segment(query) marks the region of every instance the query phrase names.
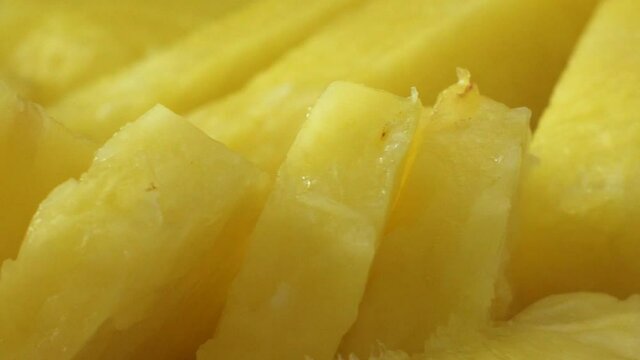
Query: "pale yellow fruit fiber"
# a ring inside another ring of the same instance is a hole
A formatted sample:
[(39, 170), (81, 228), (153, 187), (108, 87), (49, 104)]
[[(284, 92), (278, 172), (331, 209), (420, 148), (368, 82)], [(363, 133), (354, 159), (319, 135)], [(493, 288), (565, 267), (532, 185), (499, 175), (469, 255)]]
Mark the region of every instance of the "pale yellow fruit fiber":
[(579, 44), (532, 141), (531, 151), (538, 160), (524, 179), (519, 209), (520, 224), (514, 237), (509, 273), (514, 295), (513, 312), (549, 294), (576, 291), (600, 291), (623, 297), (640, 292), (640, 185), (640, 23), (640, 2), (633, 0), (604, 0)]
[(20, 98), (10, 89), (0, 82), (0, 265), (4, 259), (15, 257), (25, 234), (30, 220), (39, 204), (54, 187), (72, 177), (78, 176), (88, 168), (97, 146), (87, 140), (76, 136), (50, 117), (37, 105)]
[(540, 113), (596, 0), (373, 0), (346, 14), (317, 33), (254, 79), (242, 90), (228, 97), (198, 109), (189, 119), (211, 136), (239, 152), (270, 173), (276, 172), (304, 120), (306, 112), (330, 82), (338, 80), (352, 81), (404, 95), (410, 87), (417, 86), (423, 100), (430, 103), (436, 99), (438, 93), (455, 81), (456, 67), (467, 67), (483, 87), (485, 94), (510, 106), (526, 106)]
[(257, 0), (231, 14), (211, 23), (170, 47), (119, 72), (75, 91), (51, 106), (50, 111), (73, 130), (97, 141), (104, 141), (121, 126), (134, 120), (156, 103), (160, 103), (178, 112), (184, 112), (238, 88), (256, 72), (270, 64), (285, 51), (302, 40), (337, 13), (363, 0)]
[(443, 92), (433, 109), (425, 118), (414, 164), (408, 176), (375, 259), (357, 320), (341, 344), (341, 354), (354, 353), (365, 359), (382, 344), (392, 349), (418, 353), (423, 349), (425, 340), (452, 321), (471, 329), (485, 326), (489, 320), (490, 309), (500, 265), (504, 260), (507, 225), (524, 155), (528, 145), (530, 111), (524, 108), (512, 109), (480, 95), (477, 85), (470, 82), (468, 71), (459, 70), (460, 81)]
[[(90, 359), (139, 359), (147, 356), (136, 352), (147, 342), (155, 342), (169, 353), (154, 358), (187, 358), (195, 353), (195, 347), (185, 354), (161, 342), (163, 325), (175, 323), (176, 314), (195, 321), (180, 329), (181, 333), (204, 340), (211, 334), (199, 334), (200, 322), (215, 322), (215, 299), (209, 303), (210, 310), (203, 312), (198, 295), (209, 286), (219, 286), (213, 291), (218, 298), (225, 298), (227, 281), (217, 282), (217, 277), (229, 276), (219, 266), (243, 244), (243, 239), (227, 235), (242, 233), (228, 227), (236, 221), (231, 215), (248, 210), (239, 207), (248, 202), (263, 184), (263, 175), (246, 161), (212, 140), (182, 119), (159, 106), (121, 131), (99, 150), (92, 166), (79, 180), (71, 180), (57, 187), (40, 206), (16, 260), (4, 262), (0, 276), (0, 358), (9, 360), (72, 359), (86, 346), (100, 345), (88, 352)], [(189, 287), (190, 275), (199, 271), (210, 275)], [(211, 248), (228, 250), (212, 254)]]
[(407, 152), (410, 148), (422, 108), (416, 96), (407, 99), (354, 84), (338, 82), (331, 85), (315, 105), (278, 173), (276, 184), (259, 220), (249, 245), (246, 259), (234, 283), (214, 337), (199, 350), (198, 359), (304, 359), (306, 355), (316, 360), (332, 359), (344, 334), (355, 320), (371, 263), (403, 170)]
[[(469, 332), (464, 329), (449, 329), (427, 344), (426, 354), (411, 357), (412, 360), (472, 360), (497, 360), (508, 359), (531, 360), (547, 359), (552, 360), (582, 359), (587, 360), (636, 360), (640, 358), (640, 296), (636, 295), (623, 301), (617, 299), (609, 295), (598, 293), (573, 293), (551, 296), (542, 300), (528, 308), (511, 321), (479, 332)], [(383, 356), (377, 360), (410, 359), (407, 355), (396, 358)], [(394, 356), (402, 356), (398, 353), (390, 354)]]

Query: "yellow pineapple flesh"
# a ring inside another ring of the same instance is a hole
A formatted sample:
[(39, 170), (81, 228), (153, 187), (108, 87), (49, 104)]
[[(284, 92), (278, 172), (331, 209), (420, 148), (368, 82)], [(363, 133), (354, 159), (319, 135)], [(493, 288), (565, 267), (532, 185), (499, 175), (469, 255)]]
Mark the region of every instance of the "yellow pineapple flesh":
[(531, 151), (537, 159), (524, 180), (517, 210), (520, 220), (514, 236), (512, 254), (508, 272), (515, 302), (512, 307), (512, 313), (549, 294), (574, 291), (601, 291), (623, 297), (640, 291), (640, 204), (640, 124), (637, 113), (640, 109), (640, 26), (636, 16), (640, 13), (640, 3), (634, 0), (611, 0), (603, 2), (578, 46), (532, 141)]
[(370, 360), (458, 360), (466, 359), (489, 360), (509, 359), (534, 360), (542, 359), (557, 360), (573, 359), (596, 360), (640, 360), (640, 296), (636, 295), (623, 301), (602, 293), (573, 293), (551, 296), (540, 301), (525, 310), (512, 320), (478, 332), (451, 328), (444, 331), (436, 338), (428, 342), (426, 353), (410, 357), (400, 352), (391, 352)]
[(127, 64), (175, 41), (203, 23), (215, 19), (250, 0), (220, 0), (216, 1), (194, 0), (181, 1), (179, 6), (173, 1), (134, 0), (123, 2), (100, 0), (93, 1), (75, 0), (3, 0), (0, 4), (0, 75), (24, 96), (48, 105), (70, 90), (100, 76), (111, 72)]
[(595, 1), (591, 0), (432, 0), (404, 0), (400, 1), (374, 0), (340, 18), (285, 55), (283, 59), (259, 75), (242, 90), (220, 101), (211, 103), (197, 110), (190, 116), (191, 121), (213, 137), (246, 156), (267, 171), (275, 174), (305, 117), (305, 113), (330, 82), (337, 80), (349, 80), (400, 94), (415, 85), (425, 101), (432, 102), (441, 90), (455, 81), (455, 70), (458, 66), (469, 68), (488, 95), (511, 106), (530, 106), (535, 112), (540, 112)]
[[(233, 216), (254, 208), (251, 196), (258, 195), (264, 184), (264, 176), (250, 164), (166, 109), (158, 107), (121, 131), (97, 152), (93, 165), (79, 180), (71, 180), (57, 187), (40, 206), (16, 260), (4, 262), (0, 279), (0, 359), (68, 359), (88, 357), (92, 359), (131, 359), (147, 357), (139, 350), (152, 343), (168, 352), (155, 358), (186, 358), (195, 354), (196, 346), (212, 335), (201, 331), (215, 324), (220, 298), (224, 299), (231, 275), (226, 264), (244, 245), (244, 230), (233, 225), (252, 227), (247, 218)], [(183, 317), (193, 321), (179, 329), (183, 338), (169, 339), (175, 347), (161, 343), (163, 326), (178, 325)], [(194, 342), (189, 349), (181, 340)], [(210, 297), (200, 297), (201, 292)]]
[(519, 178), (522, 159), (529, 139), (529, 110), (510, 108), (480, 95), (477, 85), (471, 83), (468, 72), (459, 70), (460, 81), (442, 93), (434, 108), (423, 120), (421, 139), (415, 159), (375, 259), (357, 320), (341, 343), (341, 353), (345, 355), (353, 353), (362, 358), (368, 357), (381, 343), (392, 349), (416, 352), (423, 350), (425, 340), (452, 320), (471, 329), (487, 324), (500, 264), (503, 260), (508, 217)]
[(306, 355), (317, 360), (333, 358), (341, 338), (355, 320), (371, 263), (403, 170), (407, 152), (410, 148), (422, 108), (416, 96), (407, 99), (358, 85), (338, 82), (331, 85), (315, 105), (278, 174), (274, 189), (262, 213), (250, 242), (246, 259), (233, 285), (214, 337), (199, 350), (198, 359), (304, 359)]
[(39, 204), (54, 187), (72, 177), (78, 176), (88, 168), (97, 146), (92, 143), (73, 134), (57, 122), (46, 115), (38, 105), (20, 98), (10, 89), (0, 82), (0, 167), (1, 171), (0, 180), (0, 264), (5, 259), (15, 257), (25, 234), (29, 223)]
[[(372, 360), (537, 359), (640, 360), (640, 294), (640, 224), (640, 125), (635, 114), (640, 103), (640, 3), (636, 0), (191, 0), (93, 0), (0, 0), (0, 356), (2, 360), (219, 359), (368, 359)], [(527, 156), (530, 110), (510, 106), (531, 106), (534, 126), (554, 85), (555, 89)], [(467, 71), (458, 71), (459, 82), (435, 97), (452, 79), (456, 67), (469, 68), (489, 98), (482, 96)], [(573, 45), (596, 4), (597, 12), (556, 85)], [(417, 93), (436, 106), (423, 109)], [(17, 94), (47, 105), (47, 112)], [(410, 98), (397, 97), (414, 85)], [(182, 119), (158, 102), (189, 117)]]
[(104, 141), (121, 126), (135, 119), (156, 103), (160, 103), (178, 112), (185, 112), (207, 101), (221, 96), (239, 87), (256, 72), (269, 64), (290, 47), (299, 42), (336, 14), (363, 0), (315, 0), (302, 2), (298, 0), (257, 0), (237, 11), (202, 28), (172, 46), (117, 73), (73, 92), (50, 107), (50, 112), (64, 121), (66, 126), (97, 141)]

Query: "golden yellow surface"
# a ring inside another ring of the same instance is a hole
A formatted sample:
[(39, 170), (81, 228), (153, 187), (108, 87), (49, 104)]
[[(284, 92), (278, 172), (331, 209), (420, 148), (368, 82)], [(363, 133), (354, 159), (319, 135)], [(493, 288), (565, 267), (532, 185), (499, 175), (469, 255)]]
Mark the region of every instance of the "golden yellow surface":
[(640, 116), (640, 0), (0, 0), (0, 360), (306, 360), (547, 359), (640, 360)]
[(419, 353), (424, 347), (425, 340), (453, 320), (470, 329), (486, 326), (490, 316), (490, 309), (500, 265), (506, 256), (505, 245), (507, 224), (520, 172), (522, 159), (527, 150), (530, 112), (525, 108), (512, 109), (480, 95), (477, 85), (470, 82), (469, 73), (461, 70), (459, 82), (442, 93), (432, 111), (425, 117), (415, 160), (391, 217), (371, 271), (366, 291), (360, 306), (358, 320), (343, 340), (340, 350), (343, 355), (354, 353), (366, 359), (381, 343), (391, 349)]
[(342, 10), (363, 0), (256, 0), (246, 6), (200, 29), (172, 46), (113, 75), (79, 89), (49, 107), (49, 111), (71, 129), (99, 142), (103, 142), (123, 125), (135, 119), (157, 103), (162, 104), (177, 112), (185, 112), (205, 102), (222, 96), (239, 87), (259, 70), (267, 66), (282, 54)]
[(162, 0), (130, 0), (124, 1), (94, 0), (0, 0), (0, 75), (23, 95), (40, 103), (49, 104), (75, 88), (103, 75), (108, 74), (139, 58), (144, 57), (179, 39), (202, 24), (221, 16), (249, 2), (251, 0), (188, 0), (184, 1)]
[(239, 152), (269, 172), (275, 173), (305, 118), (305, 114), (329, 83), (336, 80), (348, 80), (405, 95), (411, 86), (416, 86), (425, 102), (431, 104), (439, 92), (455, 81), (456, 67), (467, 67), (487, 95), (510, 106), (527, 106), (540, 113), (572, 47), (596, 0), (404, 0), (400, 1), (374, 0), (353, 12), (347, 13), (291, 51), (281, 60), (259, 75), (240, 91), (224, 99), (201, 108), (189, 118), (211, 136)]
[[(254, 208), (245, 206), (263, 185), (264, 176), (251, 165), (164, 108), (157, 107), (120, 132), (98, 151), (92, 166), (79, 180), (69, 180), (55, 189), (42, 204), (35, 216), (17, 259), (3, 263), (0, 285), (0, 358), (9, 360), (64, 359), (86, 358), (97, 359), (140, 359), (149, 355), (139, 350), (154, 344), (166, 351), (155, 359), (184, 358), (195, 352), (195, 348), (180, 349), (180, 341), (194, 341), (196, 346), (208, 337), (217, 315), (216, 301), (198, 297), (200, 291), (208, 292), (207, 287), (214, 287), (214, 297), (225, 297), (229, 269), (217, 266), (242, 246), (242, 237), (228, 236), (243, 233), (228, 227), (239, 222), (234, 214)], [(164, 325), (174, 334), (172, 327), (184, 317), (193, 321), (179, 328), (183, 338), (170, 338), (170, 345), (162, 342)], [(208, 275), (190, 284), (189, 276), (200, 268)], [(195, 306), (200, 300), (211, 306)], [(189, 303), (182, 302), (186, 296), (192, 296)], [(202, 325), (209, 330), (202, 333)]]
[(520, 226), (514, 237), (509, 273), (515, 300), (512, 310), (517, 310), (536, 300), (553, 293), (576, 291), (602, 291), (622, 297), (640, 291), (640, 184), (640, 125), (638, 113), (640, 109), (640, 25), (636, 18), (640, 11), (640, 3), (633, 0), (610, 0), (603, 2), (576, 50), (533, 139), (531, 150), (536, 159), (523, 182), (519, 209)]
[(609, 295), (598, 293), (576, 293), (551, 296), (529, 307), (510, 322), (478, 332), (470, 332), (465, 329), (451, 329), (444, 331), (437, 337), (429, 342), (426, 353), (410, 357), (400, 352), (390, 352), (369, 360), (464, 360), (500, 360), (504, 359), (533, 360), (545, 359), (554, 360), (579, 359), (584, 360), (633, 360), (640, 359), (640, 343), (637, 338), (640, 333), (640, 297), (636, 295), (622, 301)]
[(247, 256), (234, 283), (213, 339), (200, 348), (197, 359), (303, 359), (307, 356), (317, 360), (332, 360), (341, 338), (355, 320), (371, 263), (402, 174), (406, 155), (411, 145), (420, 115), (421, 105), (415, 96), (408, 99), (353, 84), (337, 82), (331, 85), (315, 105), (278, 173), (275, 186), (258, 222), (248, 247)]
[(87, 140), (74, 135), (56, 121), (52, 119), (37, 105), (18, 97), (11, 89), (0, 82), (0, 265), (4, 259), (15, 257), (25, 234), (32, 216), (39, 204), (54, 187), (71, 177), (78, 176), (88, 168), (97, 146)]

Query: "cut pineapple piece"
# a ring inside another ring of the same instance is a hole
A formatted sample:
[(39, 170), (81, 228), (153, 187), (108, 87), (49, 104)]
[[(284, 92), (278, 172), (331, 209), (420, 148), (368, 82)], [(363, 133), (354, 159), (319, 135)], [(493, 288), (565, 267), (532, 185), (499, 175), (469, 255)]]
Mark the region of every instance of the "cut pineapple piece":
[(344, 354), (354, 353), (362, 358), (368, 357), (380, 342), (393, 349), (417, 353), (424, 348), (424, 341), (438, 329), (453, 320), (470, 328), (484, 326), (488, 320), (500, 263), (503, 258), (508, 216), (519, 176), (521, 160), (529, 137), (529, 110), (510, 108), (480, 96), (476, 85), (469, 82), (469, 73), (461, 70), (459, 82), (442, 93), (431, 114), (425, 118), (422, 139), (414, 164), (391, 217), (387, 232), (378, 250), (357, 321), (343, 340), (340, 351)]
[(521, 219), (513, 243), (514, 247), (509, 272), (514, 294), (513, 312), (549, 294), (574, 291), (604, 291), (621, 297), (640, 292), (640, 142), (640, 123), (637, 118), (640, 107), (640, 24), (637, 18), (640, 13), (640, 2), (633, 0), (610, 0), (604, 2), (580, 43), (560, 83), (533, 139), (532, 152), (540, 161), (530, 171), (524, 182), (518, 209)]
[(453, 82), (456, 67), (463, 66), (470, 69), (487, 94), (510, 105), (527, 105), (537, 112), (542, 108), (589, 13), (596, 0), (404, 0), (400, 1), (374, 0), (319, 32), (253, 81), (243, 90), (221, 101), (203, 107), (191, 116), (191, 120), (213, 137), (241, 153), (269, 172), (276, 172), (305, 117), (307, 110), (331, 81), (348, 80), (399, 93), (416, 85), (423, 98), (428, 101), (435, 100), (437, 93)]
[(403, 168), (405, 155), (411, 143), (421, 108), (416, 96), (407, 99), (348, 83), (336, 83), (331, 85), (315, 106), (279, 172), (275, 188), (262, 214), (250, 243), (246, 259), (234, 283), (214, 338), (200, 349), (198, 359), (304, 359), (306, 355), (317, 360), (333, 358), (341, 338), (355, 320), (378, 239), (381, 232)]
[(103, 141), (124, 124), (133, 120), (158, 102), (178, 112), (184, 112), (211, 99), (219, 97), (239, 87), (257, 71), (270, 63), (288, 48), (296, 44), (337, 13), (360, 0), (314, 0), (310, 1), (288, 0), (258, 0), (198, 31), (171, 47), (113, 76), (80, 89), (61, 100), (50, 109), (52, 114), (61, 118), (68, 127), (97, 141)]
[(34, 25), (6, 59), (4, 79), (23, 96), (45, 104), (53, 100), (68, 89), (98, 73), (104, 73), (128, 62), (136, 50), (128, 46), (98, 23), (82, 16), (69, 13), (53, 13), (49, 14), (46, 18)]
[[(246, 225), (245, 220), (232, 218), (234, 213), (243, 214), (248, 209), (242, 204), (250, 203), (263, 184), (263, 175), (245, 160), (231, 152), (164, 108), (158, 107), (118, 133), (98, 152), (91, 168), (77, 181), (71, 180), (58, 187), (42, 204), (32, 223), (27, 237), (16, 260), (4, 262), (0, 279), (0, 359), (73, 359), (77, 354), (94, 359), (122, 359), (147, 358), (139, 350), (153, 343), (168, 352), (156, 359), (187, 358), (195, 353), (195, 346), (210, 337), (220, 301), (224, 298), (231, 275), (225, 264), (243, 246), (242, 229), (233, 228), (233, 224)], [(173, 334), (180, 332), (180, 337), (170, 339), (175, 348), (158, 341), (166, 325)], [(170, 327), (181, 322), (179, 316), (193, 321), (177, 330)], [(192, 348), (182, 354), (176, 351), (186, 342), (192, 342)]]
[(0, 64), (4, 63), (4, 77), (14, 88), (19, 88), (22, 95), (42, 103), (50, 103), (71, 89), (103, 74), (108, 73), (158, 48), (174, 41), (205, 21), (210, 21), (250, 0), (219, 0), (215, 1), (195, 0), (181, 1), (178, 7), (174, 1), (135, 0), (119, 2), (100, 0), (91, 1), (79, 0), (2, 0), (0, 4)]
[(39, 106), (21, 99), (7, 87), (0, 83), (0, 168), (3, 172), (0, 176), (0, 264), (6, 259), (15, 256), (26, 232), (28, 224), (38, 205), (55, 186), (72, 177), (77, 176), (87, 169), (97, 145), (75, 136), (62, 126), (45, 114)]
[[(443, 360), (466, 359), (486, 360), (513, 359), (542, 359), (627, 360), (640, 359), (640, 297), (636, 295), (624, 301), (620, 301), (608, 295), (592, 293), (578, 293), (551, 296), (535, 304), (523, 312), (510, 322), (497, 327), (480, 332), (468, 332), (464, 329), (449, 329), (437, 338), (427, 344), (426, 354), (411, 357), (412, 360)], [(409, 360), (410, 356), (397, 352), (389, 352), (380, 357), (372, 358), (378, 360)]]

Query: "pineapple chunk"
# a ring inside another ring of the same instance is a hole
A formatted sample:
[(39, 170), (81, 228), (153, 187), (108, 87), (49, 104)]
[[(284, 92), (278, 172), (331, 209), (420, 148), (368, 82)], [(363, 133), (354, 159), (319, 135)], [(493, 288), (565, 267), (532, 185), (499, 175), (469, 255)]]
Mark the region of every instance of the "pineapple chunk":
[(591, 293), (574, 293), (548, 297), (530, 307), (508, 323), (480, 332), (467, 332), (463, 329), (451, 329), (427, 344), (426, 354), (411, 357), (399, 352), (390, 352), (370, 360), (453, 360), (458, 359), (497, 360), (501, 359), (562, 360), (570, 359), (599, 360), (629, 360), (640, 359), (640, 296), (635, 296), (622, 301), (605, 294)]
[(146, 59), (114, 75), (75, 91), (50, 108), (50, 112), (64, 121), (66, 126), (97, 141), (104, 141), (121, 126), (135, 119), (156, 103), (160, 103), (178, 112), (187, 111), (211, 99), (219, 97), (239, 87), (257, 71), (270, 63), (288, 48), (296, 44), (337, 13), (349, 6), (362, 0), (257, 0), (238, 11), (201, 29), (173, 46)]
[(69, 178), (79, 175), (88, 168), (96, 148), (94, 144), (71, 134), (68, 130), (46, 115), (39, 106), (21, 99), (7, 87), (0, 83), (0, 168), (3, 172), (0, 176), (0, 263), (4, 260), (15, 256), (22, 241), (30, 220), (40, 202), (53, 188)]
[(98, 23), (94, 21), (72, 13), (53, 12), (33, 26), (7, 57), (3, 78), (23, 96), (43, 104), (47, 104), (76, 84), (89, 79), (92, 75), (103, 73), (126, 63), (135, 53), (135, 49), (128, 46)]
[(342, 337), (355, 319), (375, 250), (405, 162), (404, 158), (411, 144), (421, 108), (416, 96), (407, 99), (348, 83), (336, 83), (330, 86), (314, 107), (279, 172), (275, 187), (255, 229), (245, 261), (234, 283), (214, 337), (199, 350), (198, 359), (303, 359), (306, 355), (316, 360), (332, 359)]
[(640, 110), (640, 26), (640, 2), (633, 0), (605, 0), (580, 43), (560, 83), (533, 139), (531, 151), (540, 160), (531, 169), (523, 182), (519, 209), (521, 220), (513, 241), (513, 251), (509, 272), (514, 294), (513, 312), (549, 294), (576, 291), (600, 291), (623, 297), (640, 291), (640, 122), (637, 115)]
[(45, 104), (52, 102), (68, 91), (94, 78), (112, 71), (151, 51), (174, 41), (205, 21), (209, 21), (249, 0), (225, 0), (219, 1), (191, 0), (181, 1), (179, 7), (172, 1), (133, 0), (120, 2), (101, 0), (90, 1), (82, 0), (18, 0), (3, 0), (0, 5), (0, 37), (3, 41), (0, 47), (0, 64), (4, 63), (4, 77), (14, 88), (19, 88), (22, 95)]
[[(201, 331), (215, 323), (220, 298), (224, 298), (231, 275), (225, 264), (243, 244), (242, 237), (228, 236), (244, 233), (231, 225), (245, 223), (232, 215), (245, 213), (244, 206), (263, 185), (263, 175), (251, 165), (164, 108), (158, 107), (121, 131), (99, 150), (92, 166), (78, 181), (71, 180), (61, 185), (43, 202), (34, 219), (16, 261), (5, 261), (0, 278), (0, 359), (67, 359), (87, 357), (93, 359), (122, 359), (147, 358), (139, 349), (154, 343), (169, 352), (157, 358), (186, 358), (195, 353), (197, 344), (212, 335)], [(157, 340), (163, 328), (181, 322), (177, 314), (194, 321), (179, 329), (182, 337), (170, 340), (180, 347), (185, 340), (193, 343), (186, 353), (180, 353)], [(210, 294), (213, 299), (199, 297), (200, 293)], [(206, 274), (196, 281), (194, 274)], [(201, 313), (206, 303), (208, 310)]]
[(484, 326), (488, 320), (500, 263), (503, 258), (508, 216), (519, 177), (520, 166), (529, 136), (528, 122), (530, 113), (527, 109), (512, 109), (481, 96), (466, 71), (460, 71), (458, 83), (443, 92), (433, 110), (424, 120), (422, 139), (415, 161), (390, 220), (373, 265), (357, 321), (343, 340), (340, 351), (344, 354), (354, 353), (362, 358), (368, 357), (380, 342), (393, 349), (415, 352), (422, 351), (425, 341), (436, 329), (454, 321), (470, 328)]
[(307, 110), (330, 82), (337, 80), (354, 81), (400, 94), (411, 86), (416, 86), (425, 101), (435, 100), (438, 92), (455, 81), (453, 77), (456, 67), (463, 66), (470, 69), (487, 94), (510, 105), (528, 105), (536, 112), (542, 108), (574, 42), (596, 0), (402, 0), (398, 1), (374, 0), (319, 32), (258, 77), (241, 91), (223, 100), (203, 107), (190, 116), (191, 120), (211, 136), (244, 155), (267, 171), (275, 174), (305, 117)]

